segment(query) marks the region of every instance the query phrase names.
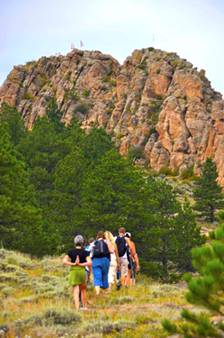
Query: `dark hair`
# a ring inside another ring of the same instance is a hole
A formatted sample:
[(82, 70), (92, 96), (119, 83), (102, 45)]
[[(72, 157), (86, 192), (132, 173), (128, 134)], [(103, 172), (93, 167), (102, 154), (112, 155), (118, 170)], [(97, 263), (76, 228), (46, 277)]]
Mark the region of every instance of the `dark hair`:
[(91, 243), (95, 241), (94, 237), (90, 237), (92, 238), (89, 238), (88, 243)]
[(104, 231), (99, 231), (97, 234), (97, 239), (101, 238), (105, 239), (105, 236)]

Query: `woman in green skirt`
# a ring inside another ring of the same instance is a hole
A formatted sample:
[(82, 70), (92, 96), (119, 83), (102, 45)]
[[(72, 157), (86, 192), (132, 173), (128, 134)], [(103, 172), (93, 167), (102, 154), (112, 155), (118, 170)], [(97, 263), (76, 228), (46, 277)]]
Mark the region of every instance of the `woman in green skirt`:
[(81, 235), (77, 235), (74, 240), (75, 248), (69, 250), (67, 254), (63, 260), (63, 264), (70, 267), (69, 279), (69, 283), (73, 289), (73, 296), (76, 309), (79, 310), (80, 307), (79, 296), (81, 290), (81, 298), (83, 307), (83, 311), (87, 309), (86, 304), (87, 304), (86, 295), (86, 277), (85, 266), (91, 266), (91, 259), (89, 256), (89, 252), (83, 248), (84, 244), (84, 239)]

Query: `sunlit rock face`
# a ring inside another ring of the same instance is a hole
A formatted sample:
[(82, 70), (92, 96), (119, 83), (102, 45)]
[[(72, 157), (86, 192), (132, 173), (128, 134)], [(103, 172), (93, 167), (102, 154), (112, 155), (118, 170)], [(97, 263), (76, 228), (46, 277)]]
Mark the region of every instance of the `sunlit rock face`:
[(165, 167), (181, 172), (193, 166), (195, 174), (200, 173), (200, 168), (204, 160), (208, 157), (212, 157), (217, 165), (219, 176), (219, 182), (224, 186), (224, 102), (221, 95), (212, 89), (204, 70), (199, 71), (188, 62), (180, 58), (174, 53), (169, 53), (151, 48), (136, 50), (120, 65), (111, 55), (105, 55), (98, 51), (83, 51), (74, 49), (64, 56), (43, 57), (37, 61), (30, 62), (22, 66), (15, 66), (0, 89), (0, 103), (5, 102), (16, 107), (21, 113), (28, 128), (32, 128), (37, 116), (45, 116), (48, 99), (55, 98), (59, 109), (64, 113), (62, 119), (67, 125), (74, 116), (79, 119), (83, 128), (88, 129), (94, 125), (105, 128), (113, 137), (122, 155), (127, 155), (128, 151), (135, 148), (144, 159), (146, 165), (157, 171)]

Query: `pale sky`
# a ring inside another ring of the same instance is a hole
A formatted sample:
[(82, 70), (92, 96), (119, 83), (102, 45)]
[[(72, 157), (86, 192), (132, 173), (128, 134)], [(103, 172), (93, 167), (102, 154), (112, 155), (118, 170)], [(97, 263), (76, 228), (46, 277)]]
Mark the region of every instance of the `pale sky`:
[(214, 88), (224, 94), (224, 0), (107, 0), (0, 0), (0, 84), (4, 81), (7, 75), (14, 65), (23, 64), (28, 61), (35, 60), (43, 56), (49, 56), (58, 53), (65, 54), (69, 52), (72, 42), (76, 48), (80, 48), (80, 39), (84, 44), (84, 49), (91, 50), (98, 50), (110, 54), (122, 63), (127, 56), (131, 54), (133, 50), (151, 46), (168, 51), (176, 52), (182, 57), (187, 59), (197, 67), (205, 69), (207, 76)]

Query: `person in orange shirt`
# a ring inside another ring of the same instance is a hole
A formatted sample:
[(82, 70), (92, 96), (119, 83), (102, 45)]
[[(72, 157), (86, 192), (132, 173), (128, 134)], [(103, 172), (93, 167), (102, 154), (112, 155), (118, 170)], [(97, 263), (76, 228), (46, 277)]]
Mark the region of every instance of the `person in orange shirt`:
[(129, 260), (128, 269), (127, 286), (134, 285), (135, 285), (135, 277), (136, 273), (140, 271), (140, 268), (138, 255), (136, 251), (136, 247), (131, 237), (131, 233), (127, 232), (126, 231), (125, 238), (129, 249), (128, 256), (128, 262)]

